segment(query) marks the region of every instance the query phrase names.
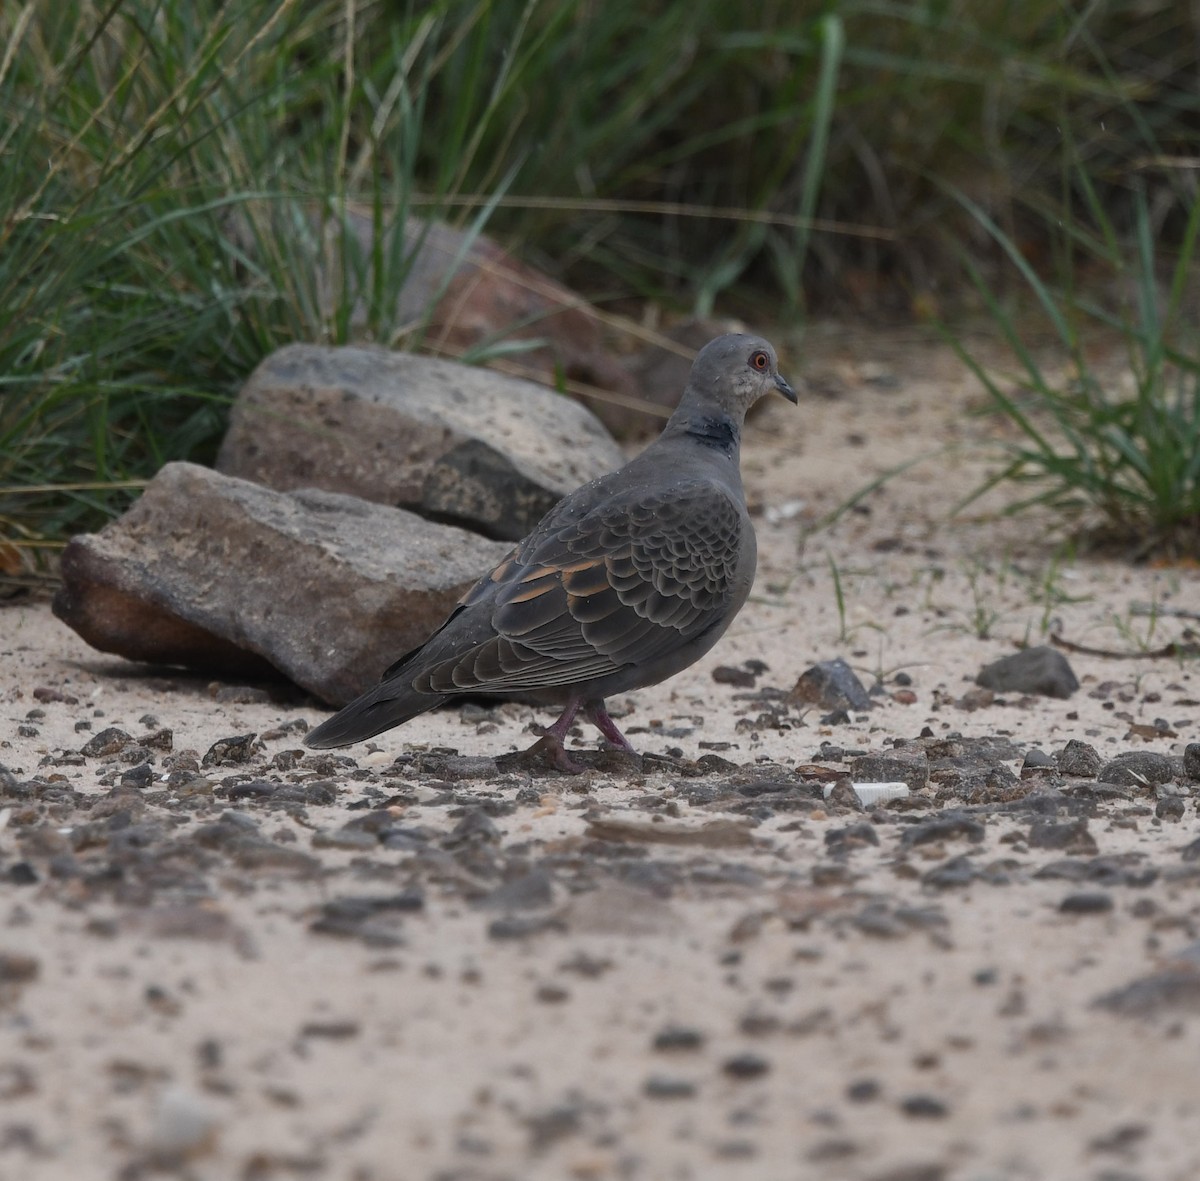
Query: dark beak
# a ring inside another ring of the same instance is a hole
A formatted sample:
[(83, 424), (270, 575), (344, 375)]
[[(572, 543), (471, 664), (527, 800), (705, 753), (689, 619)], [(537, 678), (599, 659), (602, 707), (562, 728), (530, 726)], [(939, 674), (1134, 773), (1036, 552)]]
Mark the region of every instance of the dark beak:
[(788, 400), (794, 404), (798, 403), (797, 394), (793, 388), (782, 375), (776, 373), (774, 380), (776, 389)]

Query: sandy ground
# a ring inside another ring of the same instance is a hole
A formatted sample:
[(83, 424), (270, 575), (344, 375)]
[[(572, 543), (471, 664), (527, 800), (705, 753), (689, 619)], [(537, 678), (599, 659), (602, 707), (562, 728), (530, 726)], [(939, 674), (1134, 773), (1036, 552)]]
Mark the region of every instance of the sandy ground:
[[(0, 607), (0, 936), (0, 1176), (7, 1181), (146, 1177), (452, 1181), (752, 1178), (756, 1181), (1189, 1181), (1200, 1174), (1200, 854), (1195, 782), (1096, 790), (1091, 779), (1017, 778), (1030, 747), (1052, 755), (1076, 738), (1107, 758), (1130, 749), (1177, 755), (1200, 738), (1200, 671), (1194, 661), (1070, 655), (1082, 686), (1069, 700), (965, 697), (980, 666), (1053, 628), (1075, 643), (1137, 654), (1184, 636), (1171, 607), (1198, 607), (1194, 575), (1073, 557), (1044, 519), (995, 519), (996, 498), (953, 520), (947, 511), (989, 469), (970, 444), (1001, 428), (966, 414), (978, 396), (949, 354), (915, 337), (850, 335), (815, 333), (809, 398), (771, 407), (748, 427), (743, 470), (758, 517), (760, 566), (754, 598), (715, 653), (669, 683), (614, 703), (635, 746), (660, 758), (640, 770), (616, 760), (577, 778), (517, 769), (482, 776), (468, 758), (523, 749), (540, 714), (524, 707), (440, 711), (341, 756), (297, 756), (299, 727), (324, 715), (302, 696), (127, 665), (89, 650), (37, 601)], [(833, 773), (921, 734), (928, 752), (974, 750), (971, 739), (1009, 739), (994, 759), (1013, 774), (973, 793), (934, 781), (901, 806), (865, 813), (821, 800), (813, 764)], [(841, 656), (885, 690), (872, 711), (824, 725), (819, 711), (770, 707), (812, 661)], [(127, 777), (148, 748), (80, 756), (82, 745), (110, 726), (156, 742), (148, 778)], [(817, 533), (811, 524), (882, 471), (930, 455)], [(244, 763), (197, 765), (219, 738), (257, 734)], [(753, 690), (714, 680), (714, 668), (765, 662)], [(1069, 843), (1039, 848), (1034, 826), (1076, 824)]]

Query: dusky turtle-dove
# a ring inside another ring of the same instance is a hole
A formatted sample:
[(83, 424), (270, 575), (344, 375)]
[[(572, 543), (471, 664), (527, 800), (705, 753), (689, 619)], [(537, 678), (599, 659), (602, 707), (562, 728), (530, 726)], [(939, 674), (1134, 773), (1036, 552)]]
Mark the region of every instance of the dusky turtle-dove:
[(625, 466), (570, 493), (497, 566), (474, 585), (431, 638), (388, 668), (379, 684), (307, 734), (305, 744), (320, 749), (363, 741), (405, 722), (452, 697), (475, 694), (518, 696), (564, 707), (542, 741), (560, 768), (578, 770), (562, 744), (581, 709), (614, 746), (633, 749), (605, 710), (605, 697), (659, 682), (689, 666), (713, 647), (747, 599), (756, 568), (756, 541), (742, 486), (739, 459), (741, 430), (748, 407), (773, 390), (796, 403), (796, 393), (778, 371), (776, 353), (766, 339), (730, 333), (714, 339), (698, 353), (680, 402), (658, 439)]

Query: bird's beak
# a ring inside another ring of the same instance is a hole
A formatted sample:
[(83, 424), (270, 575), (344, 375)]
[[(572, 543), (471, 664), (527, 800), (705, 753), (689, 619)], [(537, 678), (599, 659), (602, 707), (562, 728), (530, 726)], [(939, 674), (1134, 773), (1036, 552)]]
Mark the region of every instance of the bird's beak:
[(788, 400), (793, 404), (797, 404), (798, 400), (796, 392), (793, 388), (782, 375), (776, 373), (774, 380), (776, 389)]

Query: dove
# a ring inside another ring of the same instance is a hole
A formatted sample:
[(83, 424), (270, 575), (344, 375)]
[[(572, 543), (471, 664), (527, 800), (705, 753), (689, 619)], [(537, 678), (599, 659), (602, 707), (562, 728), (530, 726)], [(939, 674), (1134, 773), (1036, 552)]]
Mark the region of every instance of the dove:
[(661, 433), (643, 452), (616, 471), (585, 484), (562, 499), (506, 557), (466, 592), (448, 618), (425, 643), (386, 669), (379, 684), (307, 733), (305, 745), (321, 749), (351, 745), (400, 725), (450, 699), (466, 695), (508, 696), (563, 708), (537, 745), (563, 771), (581, 771), (563, 746), (569, 731), (581, 710), (613, 747), (634, 752), (606, 710), (605, 698), (661, 682), (696, 662), (716, 644), (746, 601), (755, 576), (757, 550), (740, 474), (740, 439), (746, 412), (762, 397), (775, 391), (796, 404), (796, 393), (779, 371), (775, 349), (761, 337), (738, 333), (719, 336), (698, 352), (680, 401)]

